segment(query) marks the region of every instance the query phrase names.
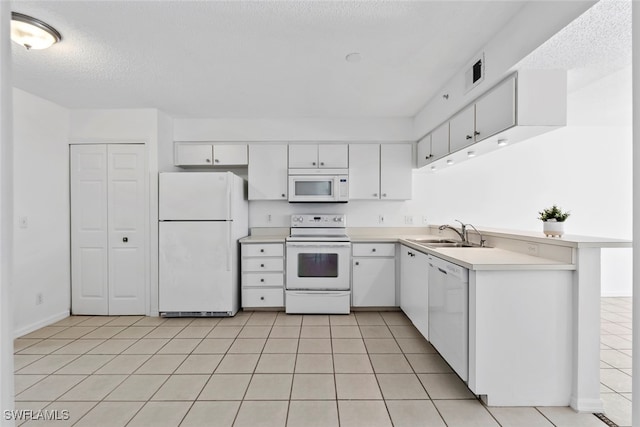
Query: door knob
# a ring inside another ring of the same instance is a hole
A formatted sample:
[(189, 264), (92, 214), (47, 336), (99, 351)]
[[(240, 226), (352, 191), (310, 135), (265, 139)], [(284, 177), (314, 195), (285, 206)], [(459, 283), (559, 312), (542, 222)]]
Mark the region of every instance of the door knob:
[(123, 237), (122, 241), (126, 243), (128, 242), (128, 237)]

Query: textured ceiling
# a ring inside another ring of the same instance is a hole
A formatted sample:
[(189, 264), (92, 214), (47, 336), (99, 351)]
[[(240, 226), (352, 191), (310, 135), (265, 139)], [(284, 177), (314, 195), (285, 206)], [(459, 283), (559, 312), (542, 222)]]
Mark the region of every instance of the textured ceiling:
[[(14, 44), (13, 51), (15, 86), (70, 108), (158, 108), (177, 117), (411, 117), (507, 22), (523, 7), (524, 1), (430, 1), (426, 2), (374, 1), (227, 1), (12, 1), (12, 10), (34, 16), (51, 24), (62, 33), (63, 41), (49, 50), (28, 52)], [(344, 57), (351, 52), (360, 52), (361, 62), (347, 62)]]

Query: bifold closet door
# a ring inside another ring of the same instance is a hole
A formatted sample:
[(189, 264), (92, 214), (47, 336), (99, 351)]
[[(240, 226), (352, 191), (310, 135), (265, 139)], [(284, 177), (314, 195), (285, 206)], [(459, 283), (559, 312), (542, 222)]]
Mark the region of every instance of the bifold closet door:
[(72, 313), (94, 315), (145, 314), (145, 274), (146, 256), (145, 219), (145, 179), (146, 169), (144, 144), (90, 144), (92, 145), (71, 145), (71, 249)]

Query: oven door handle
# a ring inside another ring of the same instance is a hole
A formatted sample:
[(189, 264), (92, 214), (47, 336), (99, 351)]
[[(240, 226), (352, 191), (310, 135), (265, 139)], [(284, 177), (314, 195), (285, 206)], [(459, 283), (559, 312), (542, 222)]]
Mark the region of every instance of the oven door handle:
[(315, 242), (309, 242), (307, 243), (286, 243), (286, 247), (293, 247), (308, 248), (312, 247), (323, 248), (347, 248), (351, 246), (351, 243), (333, 243), (327, 244)]

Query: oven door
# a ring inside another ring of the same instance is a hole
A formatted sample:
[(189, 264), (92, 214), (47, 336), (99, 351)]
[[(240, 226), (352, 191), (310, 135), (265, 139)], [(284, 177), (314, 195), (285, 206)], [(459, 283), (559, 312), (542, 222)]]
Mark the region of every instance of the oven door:
[(350, 264), (351, 242), (286, 242), (286, 290), (350, 290)]

